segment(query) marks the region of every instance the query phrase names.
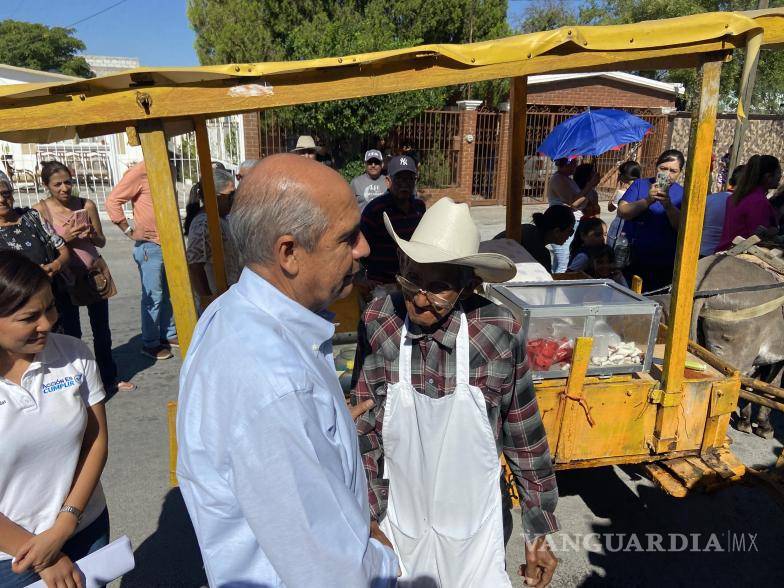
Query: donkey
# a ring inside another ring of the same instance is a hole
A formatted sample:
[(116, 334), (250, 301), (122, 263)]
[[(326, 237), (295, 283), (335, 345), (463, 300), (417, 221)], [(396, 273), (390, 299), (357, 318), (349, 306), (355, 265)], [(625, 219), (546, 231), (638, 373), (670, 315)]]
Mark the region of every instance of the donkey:
[[(691, 338), (728, 363), (736, 367), (745, 375), (758, 377), (769, 383), (777, 376), (784, 361), (784, 309), (779, 305), (763, 315), (749, 318), (725, 316), (717, 317), (709, 311), (738, 311), (759, 307), (784, 295), (784, 288), (730, 293), (695, 299), (691, 322)], [(746, 286), (775, 284), (779, 282), (774, 275), (754, 263), (730, 255), (713, 255), (702, 259), (698, 262), (696, 287), (697, 291), (721, 290)], [(773, 429), (769, 421), (770, 408), (760, 406), (756, 420), (756, 430), (752, 426), (752, 403), (747, 403), (741, 410), (736, 426), (739, 431), (748, 433), (752, 432), (766, 439), (772, 437)], [(670, 295), (652, 297), (662, 304), (665, 317), (669, 316)]]

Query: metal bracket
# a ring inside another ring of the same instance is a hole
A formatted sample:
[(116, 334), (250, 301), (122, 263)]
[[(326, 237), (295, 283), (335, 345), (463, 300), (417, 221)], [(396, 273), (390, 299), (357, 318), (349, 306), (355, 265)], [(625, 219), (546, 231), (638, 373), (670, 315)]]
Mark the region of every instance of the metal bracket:
[(670, 407), (677, 406), (681, 403), (682, 394), (681, 392), (667, 393), (661, 388), (655, 388), (650, 393), (649, 398), (649, 402), (653, 404), (657, 404), (663, 407)]

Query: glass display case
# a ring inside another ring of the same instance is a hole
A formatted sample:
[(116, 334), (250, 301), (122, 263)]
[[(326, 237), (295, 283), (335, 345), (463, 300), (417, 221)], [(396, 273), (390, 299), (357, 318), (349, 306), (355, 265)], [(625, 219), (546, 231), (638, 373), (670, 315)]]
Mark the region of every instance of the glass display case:
[(574, 280), (531, 283), (511, 283), (488, 285), (488, 294), (494, 301), (508, 308), (521, 322), (526, 338), (527, 355), (535, 379), (562, 378), (568, 375), (576, 337), (593, 337), (593, 343), (588, 375), (610, 375), (645, 371), (649, 369), (659, 321), (660, 307), (655, 301), (646, 298), (610, 280)]

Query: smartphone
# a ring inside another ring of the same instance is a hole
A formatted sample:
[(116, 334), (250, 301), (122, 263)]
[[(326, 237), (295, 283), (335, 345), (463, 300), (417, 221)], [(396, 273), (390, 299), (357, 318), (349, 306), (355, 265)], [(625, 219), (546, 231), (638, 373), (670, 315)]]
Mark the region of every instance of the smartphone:
[(90, 223), (89, 215), (86, 209), (82, 209), (75, 211), (71, 214), (70, 219), (74, 227), (88, 226)]
[(662, 192), (666, 192), (670, 186), (670, 182), (669, 175), (667, 172), (658, 171), (656, 175), (656, 185)]

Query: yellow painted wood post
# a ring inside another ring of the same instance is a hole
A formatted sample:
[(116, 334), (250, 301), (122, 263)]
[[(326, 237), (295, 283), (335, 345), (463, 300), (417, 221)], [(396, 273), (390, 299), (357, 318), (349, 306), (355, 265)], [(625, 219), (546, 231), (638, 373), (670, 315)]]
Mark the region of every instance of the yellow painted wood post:
[(662, 381), (664, 394), (658, 410), (654, 432), (653, 447), (657, 453), (675, 449), (686, 358), (696, 278), (696, 273), (707, 193), (709, 188), (711, 156), (715, 132), (721, 68), (722, 61), (707, 57), (700, 69), (700, 95), (693, 115), (683, 203), (681, 208), (675, 268), (672, 289), (671, 312), (667, 334)]
[(583, 396), (583, 389), (587, 372), (589, 366), (593, 340), (591, 337), (578, 337), (575, 341), (570, 370), (562, 400), (559, 406), (559, 431), (554, 459), (556, 463), (565, 463), (570, 461), (575, 443), (574, 434), (577, 419), (587, 419), (592, 427), (593, 421), (587, 402)]
[(176, 472), (178, 449), (176, 434), (176, 425), (177, 403), (170, 400), (167, 404), (167, 411), (169, 458), (169, 481), (170, 487), (176, 487), (178, 483)]
[(210, 241), (212, 252), (212, 263), (219, 295), (227, 290), (227, 280), (226, 276), (222, 234), (216, 194), (214, 185), (212, 165), (206, 121), (205, 117), (195, 117), (193, 121), (196, 135), (196, 142), (200, 173), (205, 209), (207, 216)]
[(197, 319), (197, 314), (185, 254), (185, 249), (172, 169), (169, 161), (166, 140), (160, 120), (144, 121), (137, 127), (146, 166), (148, 179), (153, 201), (157, 229), (161, 243), (167, 282), (174, 313), (181, 353), (184, 358), (187, 351)]
[(643, 285), (641, 277), (637, 275), (633, 275), (632, 277), (630, 289), (636, 293), (642, 294), (642, 289)]
[(510, 145), (508, 156), (507, 179), (506, 237), (520, 242), (521, 236), (522, 206), (524, 183), (525, 141), (527, 114), (527, 76), (512, 78), (510, 104), (510, 124), (511, 128)]

